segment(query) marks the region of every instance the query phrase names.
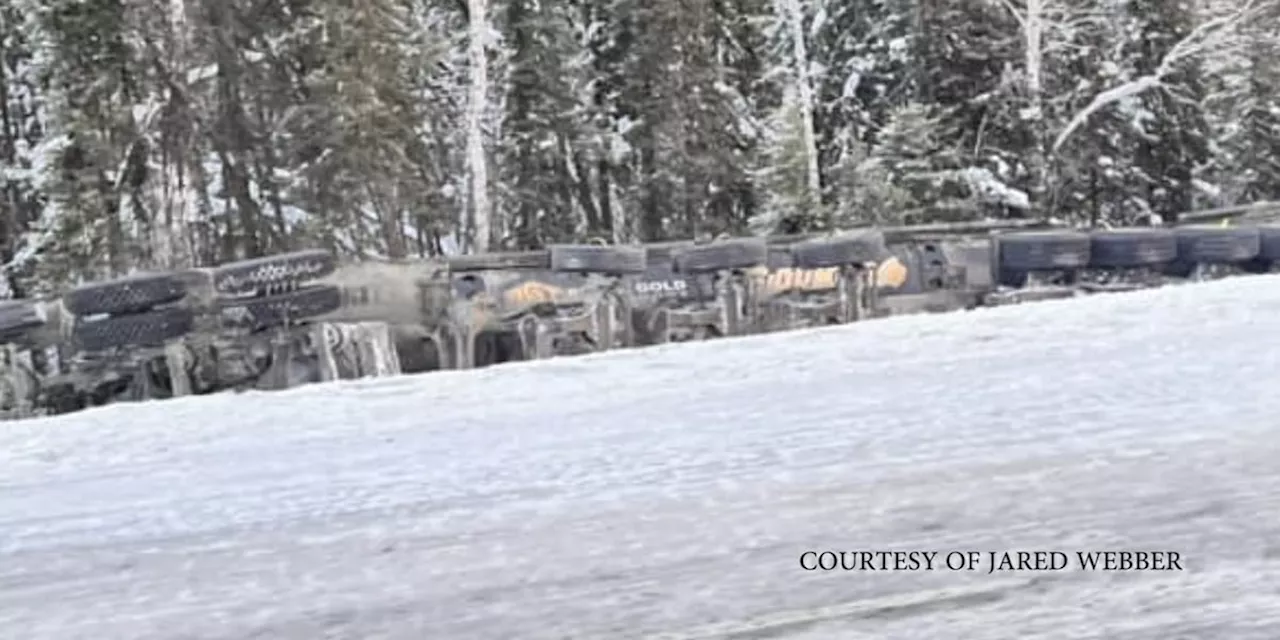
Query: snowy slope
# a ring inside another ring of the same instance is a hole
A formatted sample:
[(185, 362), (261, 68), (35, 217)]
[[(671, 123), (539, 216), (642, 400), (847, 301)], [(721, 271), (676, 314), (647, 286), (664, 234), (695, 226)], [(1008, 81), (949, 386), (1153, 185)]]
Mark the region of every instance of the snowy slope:
[[(290, 638), (502, 639), (671, 637), (918, 638), (1259, 638), (1280, 638), (1280, 278), (1265, 276), (1128, 294), (943, 315), (906, 317), (835, 328), (457, 372), (305, 387), (283, 392), (115, 406), (0, 428), (0, 629), (13, 638)], [(803, 572), (797, 562), (803, 550), (1098, 550), (1119, 548), (1178, 551), (1187, 571), (1154, 573)], [(768, 633), (732, 635), (759, 626)]]

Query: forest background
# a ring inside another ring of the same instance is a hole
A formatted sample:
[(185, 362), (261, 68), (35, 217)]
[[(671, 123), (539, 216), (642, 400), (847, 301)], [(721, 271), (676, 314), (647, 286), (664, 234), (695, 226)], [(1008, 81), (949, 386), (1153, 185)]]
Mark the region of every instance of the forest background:
[(348, 256), (401, 258), (599, 238), (620, 242), (720, 234), (985, 218), (1047, 216), (1087, 224), (1123, 224), (1143, 216), (1280, 198), (1280, 0), (0, 0), (0, 253), (9, 295), (32, 295), (77, 281), (148, 269), (201, 265), (305, 247), (324, 247)]

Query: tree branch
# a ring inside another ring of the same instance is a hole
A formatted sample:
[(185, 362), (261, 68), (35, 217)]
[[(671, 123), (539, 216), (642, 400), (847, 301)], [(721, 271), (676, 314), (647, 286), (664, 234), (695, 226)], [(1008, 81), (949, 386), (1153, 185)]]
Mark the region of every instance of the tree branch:
[(1074, 115), (1055, 139), (1052, 149), (1056, 153), (1067, 140), (1083, 126), (1091, 116), (1114, 103), (1140, 94), (1163, 85), (1164, 79), (1175, 71), (1180, 63), (1232, 43), (1240, 25), (1247, 23), (1251, 17), (1258, 12), (1258, 0), (1250, 0), (1238, 10), (1209, 20), (1199, 25), (1189, 34), (1178, 42), (1165, 54), (1154, 72), (1098, 93), (1086, 107)]

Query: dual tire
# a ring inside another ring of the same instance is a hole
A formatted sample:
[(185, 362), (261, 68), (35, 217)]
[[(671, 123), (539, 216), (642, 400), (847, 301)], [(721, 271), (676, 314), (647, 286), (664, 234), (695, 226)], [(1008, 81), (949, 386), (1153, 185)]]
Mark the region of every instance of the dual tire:
[[(190, 333), (196, 324), (196, 311), (184, 304), (190, 292), (191, 273), (158, 272), (137, 274), (76, 287), (63, 296), (62, 304), (76, 319), (72, 335), (74, 347), (83, 352), (99, 352), (128, 347), (157, 347)], [(234, 262), (213, 268), (208, 273), (216, 296), (215, 305), (225, 324), (236, 328), (259, 329), (321, 315), (337, 309), (341, 302), (339, 289), (329, 285), (298, 285), (331, 274), (336, 266), (333, 257), (325, 251), (311, 250)]]
[(1089, 268), (1106, 270), (1160, 267), (1171, 272), (1188, 271), (1196, 265), (1232, 264), (1242, 266), (1263, 263), (1268, 267), (1280, 259), (1280, 227), (1238, 227), (1189, 226), (1171, 229), (1161, 228), (1143, 228), (1084, 231), (1044, 231), (1012, 233), (997, 238), (998, 266), (1003, 273), (1021, 273)]

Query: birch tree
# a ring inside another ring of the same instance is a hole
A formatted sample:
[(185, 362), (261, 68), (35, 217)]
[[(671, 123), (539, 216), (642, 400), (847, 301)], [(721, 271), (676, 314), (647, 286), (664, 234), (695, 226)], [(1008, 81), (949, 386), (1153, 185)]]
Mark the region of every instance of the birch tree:
[(466, 132), (466, 164), (469, 181), (469, 209), (471, 226), (470, 249), (476, 252), (489, 251), (493, 235), (492, 206), (489, 196), (489, 181), (484, 129), (489, 87), (486, 47), (489, 35), (489, 26), (487, 0), (467, 0), (468, 20), (468, 40), (469, 86), (465, 120)]
[(818, 149), (815, 134), (814, 111), (814, 91), (811, 76), (811, 63), (806, 40), (806, 24), (803, 0), (778, 0), (780, 13), (784, 17), (791, 45), (795, 106), (799, 120), (800, 145), (804, 164), (806, 199), (812, 208), (819, 206), (821, 201), (821, 182)]
[(772, 48), (774, 64), (762, 72), (779, 95), (764, 119), (764, 143), (758, 176), (763, 192), (764, 207), (749, 225), (757, 231), (776, 230), (795, 232), (830, 223), (829, 217), (821, 216), (822, 196), (822, 166), (818, 142), (816, 93), (812, 71), (816, 63), (810, 49), (810, 30), (819, 31), (825, 13), (820, 7), (812, 23), (806, 17), (805, 0), (773, 0), (767, 37)]
[[(191, 158), (179, 144), (166, 149), (161, 194), (162, 221), (156, 230), (157, 251), (161, 264), (171, 267), (190, 263), (195, 251), (190, 244), (190, 232), (199, 195), (194, 191), (192, 182), (184, 169)], [(190, 26), (186, 0), (169, 0), (168, 7), (170, 46), (170, 68), (182, 68), (189, 64)], [(169, 79), (180, 85), (167, 90), (171, 110), (184, 125), (190, 123), (184, 112), (189, 106), (184, 104), (182, 93), (185, 89), (185, 77)], [(182, 131), (176, 137), (180, 140), (191, 141), (190, 131)]]
[(1043, 206), (1049, 187), (1050, 176), (1048, 144), (1049, 126), (1046, 104), (1046, 59), (1073, 45), (1077, 31), (1095, 26), (1101, 16), (1089, 10), (1088, 4), (1075, 0), (1023, 0), (1021, 5), (1014, 0), (999, 0), (1015, 19), (1019, 28), (1022, 48), (1021, 75), (1024, 93), (1024, 105), (1019, 114), (1022, 124), (1030, 133), (1032, 141), (1026, 155), (1031, 182), (1028, 192), (1033, 206)]

